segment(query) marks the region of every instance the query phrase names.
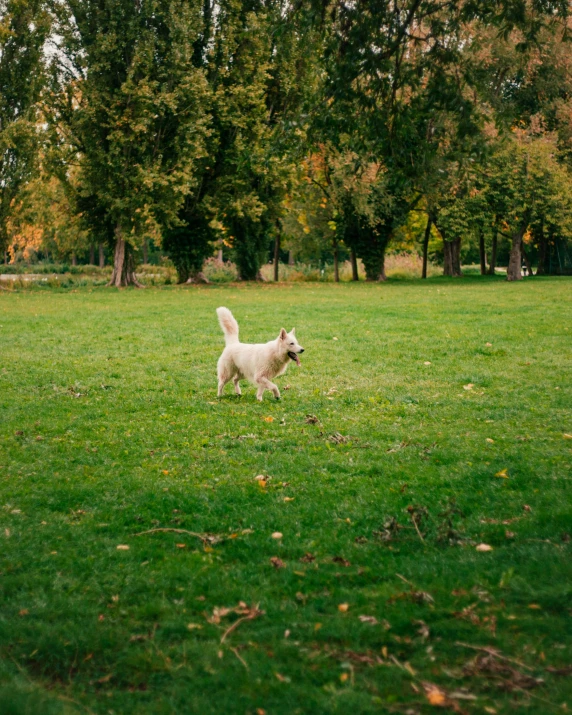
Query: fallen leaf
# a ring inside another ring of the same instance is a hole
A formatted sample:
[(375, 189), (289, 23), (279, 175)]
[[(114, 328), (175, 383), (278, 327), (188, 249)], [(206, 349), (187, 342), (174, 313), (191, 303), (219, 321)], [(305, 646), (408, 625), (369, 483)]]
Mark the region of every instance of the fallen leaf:
[(9, 528), (5, 528), (5, 535), (7, 538), (10, 537), (11, 533)]
[(347, 560), (340, 556), (336, 556), (331, 560), (335, 563), (338, 563), (345, 567), (350, 567), (351, 563)]
[(424, 365), (428, 366), (432, 364), (430, 361), (426, 361), (425, 360)]
[(184, 543), (178, 543), (177, 542), (176, 547), (182, 549), (180, 548), (185, 548), (186, 546), (186, 544)]
[(338, 605), (338, 610), (341, 612), (347, 612), (349, 609), (349, 604), (345, 603), (343, 603)]
[(266, 482), (268, 478), (266, 475), (257, 475), (254, 479), (257, 481), (262, 481)]
[(488, 552), (493, 550), (493, 547), (487, 544), (483, 543), (482, 543), (478, 545), (477, 544), (476, 550), (479, 552)]
[(284, 638), (289, 638), (291, 631), (288, 629), (286, 629), (284, 633)]
[(202, 625), (194, 623), (189, 623), (187, 626), (188, 630), (201, 629), (204, 627)]
[(288, 677), (281, 674), (277, 672), (274, 673), (274, 674), (277, 679), (281, 682), (285, 682), (287, 683), (291, 682), (291, 679)]
[(102, 684), (109, 682), (113, 676), (113, 673), (111, 673), (99, 679), (95, 682)]
[(268, 423), (270, 423), (274, 421), (274, 418), (271, 416), (266, 416), (268, 417), (263, 417), (263, 420)]
[(120, 550), (125, 551), (130, 549), (130, 547), (129, 545), (121, 544), (116, 546), (117, 550)]
[(491, 715), (496, 715), (497, 711), (495, 708), (488, 706), (484, 706), (484, 710)]
[(541, 606), (537, 604), (533, 603), (532, 603), (528, 605), (529, 610), (530, 609), (539, 610), (541, 609)]
[(374, 616), (362, 615), (357, 616), (362, 623), (367, 623), (371, 625), (375, 625), (379, 622), (377, 620)]
[(499, 478), (508, 479), (509, 477), (507, 473), (507, 468), (504, 468), (495, 474), (494, 476)]
[(319, 423), (319, 419), (314, 415), (308, 414), (306, 417), (305, 422), (308, 424), (317, 424)]
[(488, 342), (485, 344), (487, 347), (492, 347), (492, 343)]
[(515, 532), (509, 531), (510, 530), (505, 530), (505, 536), (507, 539), (511, 539), (515, 537)]
[(270, 561), (273, 566), (277, 569), (281, 569), (286, 567), (286, 564), (278, 557), (275, 556), (270, 558)]
[(99, 622), (103, 622), (105, 620), (105, 616), (102, 614), (101, 613), (98, 617), (98, 620)]
[(338, 341), (338, 338), (336, 337), (331, 338), (335, 341)]
[(463, 389), (468, 391), (473, 389), (474, 385), (473, 383), (468, 383), (468, 384), (463, 386)]
[(564, 432), (563, 437), (566, 439), (572, 439), (572, 434), (565, 433)]
[(295, 498), (293, 497), (285, 497), (284, 500), (284, 502), (290, 502), (294, 501)]
[(448, 702), (447, 694), (437, 686), (430, 683), (423, 683), (424, 688), (426, 697), (429, 703), (434, 706), (439, 707), (446, 707)]
[(486, 442), (492, 444), (494, 443), (494, 440), (491, 438), (486, 438)]
[(300, 558), (300, 561), (306, 563), (310, 563), (314, 561), (315, 560), (315, 556), (311, 553), (307, 552), (304, 556)]
[(342, 683), (347, 681), (349, 677), (348, 673), (342, 673), (340, 676), (340, 680)]
[(23, 616), (21, 617), (28, 615), (29, 613), (28, 609), (21, 609), (19, 612), (19, 616)]
[(316, 623), (314, 627), (314, 631), (317, 631), (321, 629), (322, 627), (322, 623)]
[(523, 509), (524, 511), (531, 512), (531, 508), (530, 506), (525, 504), (524, 506), (523, 504)]
[(168, 475), (169, 474), (169, 470), (162, 470), (162, 472), (164, 475)]

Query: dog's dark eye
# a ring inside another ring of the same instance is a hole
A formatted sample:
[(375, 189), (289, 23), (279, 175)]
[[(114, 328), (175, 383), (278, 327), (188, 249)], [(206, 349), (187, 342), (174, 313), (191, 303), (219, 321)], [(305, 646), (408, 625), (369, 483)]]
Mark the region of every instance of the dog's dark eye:
[(294, 342), (290, 342), (290, 345), (294, 345)]

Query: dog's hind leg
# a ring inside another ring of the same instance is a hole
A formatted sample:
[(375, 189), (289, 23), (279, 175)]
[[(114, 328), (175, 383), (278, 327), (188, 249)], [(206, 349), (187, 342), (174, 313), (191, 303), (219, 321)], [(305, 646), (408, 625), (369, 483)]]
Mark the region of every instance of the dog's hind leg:
[(256, 384), (258, 385), (257, 398), (260, 401), (262, 401), (264, 391), (267, 389), (271, 391), (276, 399), (280, 399), (280, 392), (277, 386), (273, 383), (267, 378), (263, 376), (259, 376), (256, 380)]
[(219, 376), (218, 383), (218, 394), (217, 392), (218, 397), (221, 397), (225, 386), (229, 381), (230, 379), (223, 376)]
[(239, 385), (240, 376), (236, 374), (233, 380), (235, 391), (236, 395), (241, 395), (241, 389)]

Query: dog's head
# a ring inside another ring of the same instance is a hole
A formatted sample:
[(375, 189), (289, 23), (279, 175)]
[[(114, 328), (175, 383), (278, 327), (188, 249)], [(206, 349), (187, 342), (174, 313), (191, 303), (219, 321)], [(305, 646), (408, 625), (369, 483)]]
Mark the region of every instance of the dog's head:
[(278, 337), (278, 342), (282, 347), (284, 351), (292, 361), (293, 360), (297, 365), (300, 365), (300, 361), (298, 355), (304, 352), (304, 348), (300, 346), (296, 338), (294, 327), (289, 333), (283, 328), (282, 328)]

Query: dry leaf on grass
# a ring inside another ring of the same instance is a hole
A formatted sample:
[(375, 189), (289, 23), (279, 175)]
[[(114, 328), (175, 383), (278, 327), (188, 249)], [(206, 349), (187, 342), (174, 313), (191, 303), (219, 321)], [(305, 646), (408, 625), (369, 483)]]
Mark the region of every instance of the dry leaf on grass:
[(272, 533), (271, 536), (274, 539), (281, 539), (283, 538), (283, 534), (282, 533), (277, 531)]
[(306, 417), (305, 422), (308, 424), (319, 424), (320, 420), (315, 415), (309, 414)]
[(446, 691), (433, 683), (423, 682), (422, 684), (427, 700), (432, 706), (450, 709), (457, 713), (462, 713), (464, 712), (454, 700), (453, 701)]
[(345, 603), (343, 603), (338, 605), (338, 610), (341, 612), (347, 612), (349, 609), (349, 604)]
[(488, 552), (493, 550), (493, 547), (487, 544), (483, 543), (480, 544), (476, 546), (476, 551), (481, 552)]
[(504, 468), (495, 474), (494, 476), (498, 478), (508, 479), (509, 477), (507, 473), (507, 468)]
[(128, 545), (121, 544), (116, 546), (117, 550), (121, 550), (125, 551), (130, 549), (129, 545)]
[(362, 615), (357, 616), (362, 623), (367, 623), (371, 625), (377, 625), (378, 623), (377, 619), (374, 616)]
[(270, 423), (274, 421), (274, 417), (270, 416), (269, 416), (261, 418), (265, 421), (265, 422)]
[(350, 567), (351, 563), (347, 560), (340, 556), (336, 556), (332, 558), (332, 561), (341, 565), (345, 567)]
[(473, 389), (474, 385), (473, 383), (468, 383), (468, 384), (463, 386), (463, 389), (468, 391)]
[(281, 569), (286, 567), (286, 564), (278, 557), (275, 556), (270, 558), (270, 563), (277, 569)]
[(315, 556), (311, 553), (307, 552), (304, 556), (299, 559), (301, 562), (306, 563), (310, 563), (314, 561), (315, 560)]
[(328, 441), (334, 444), (344, 444), (348, 442), (350, 438), (339, 433), (340, 432), (336, 432), (334, 433), (328, 437)]

